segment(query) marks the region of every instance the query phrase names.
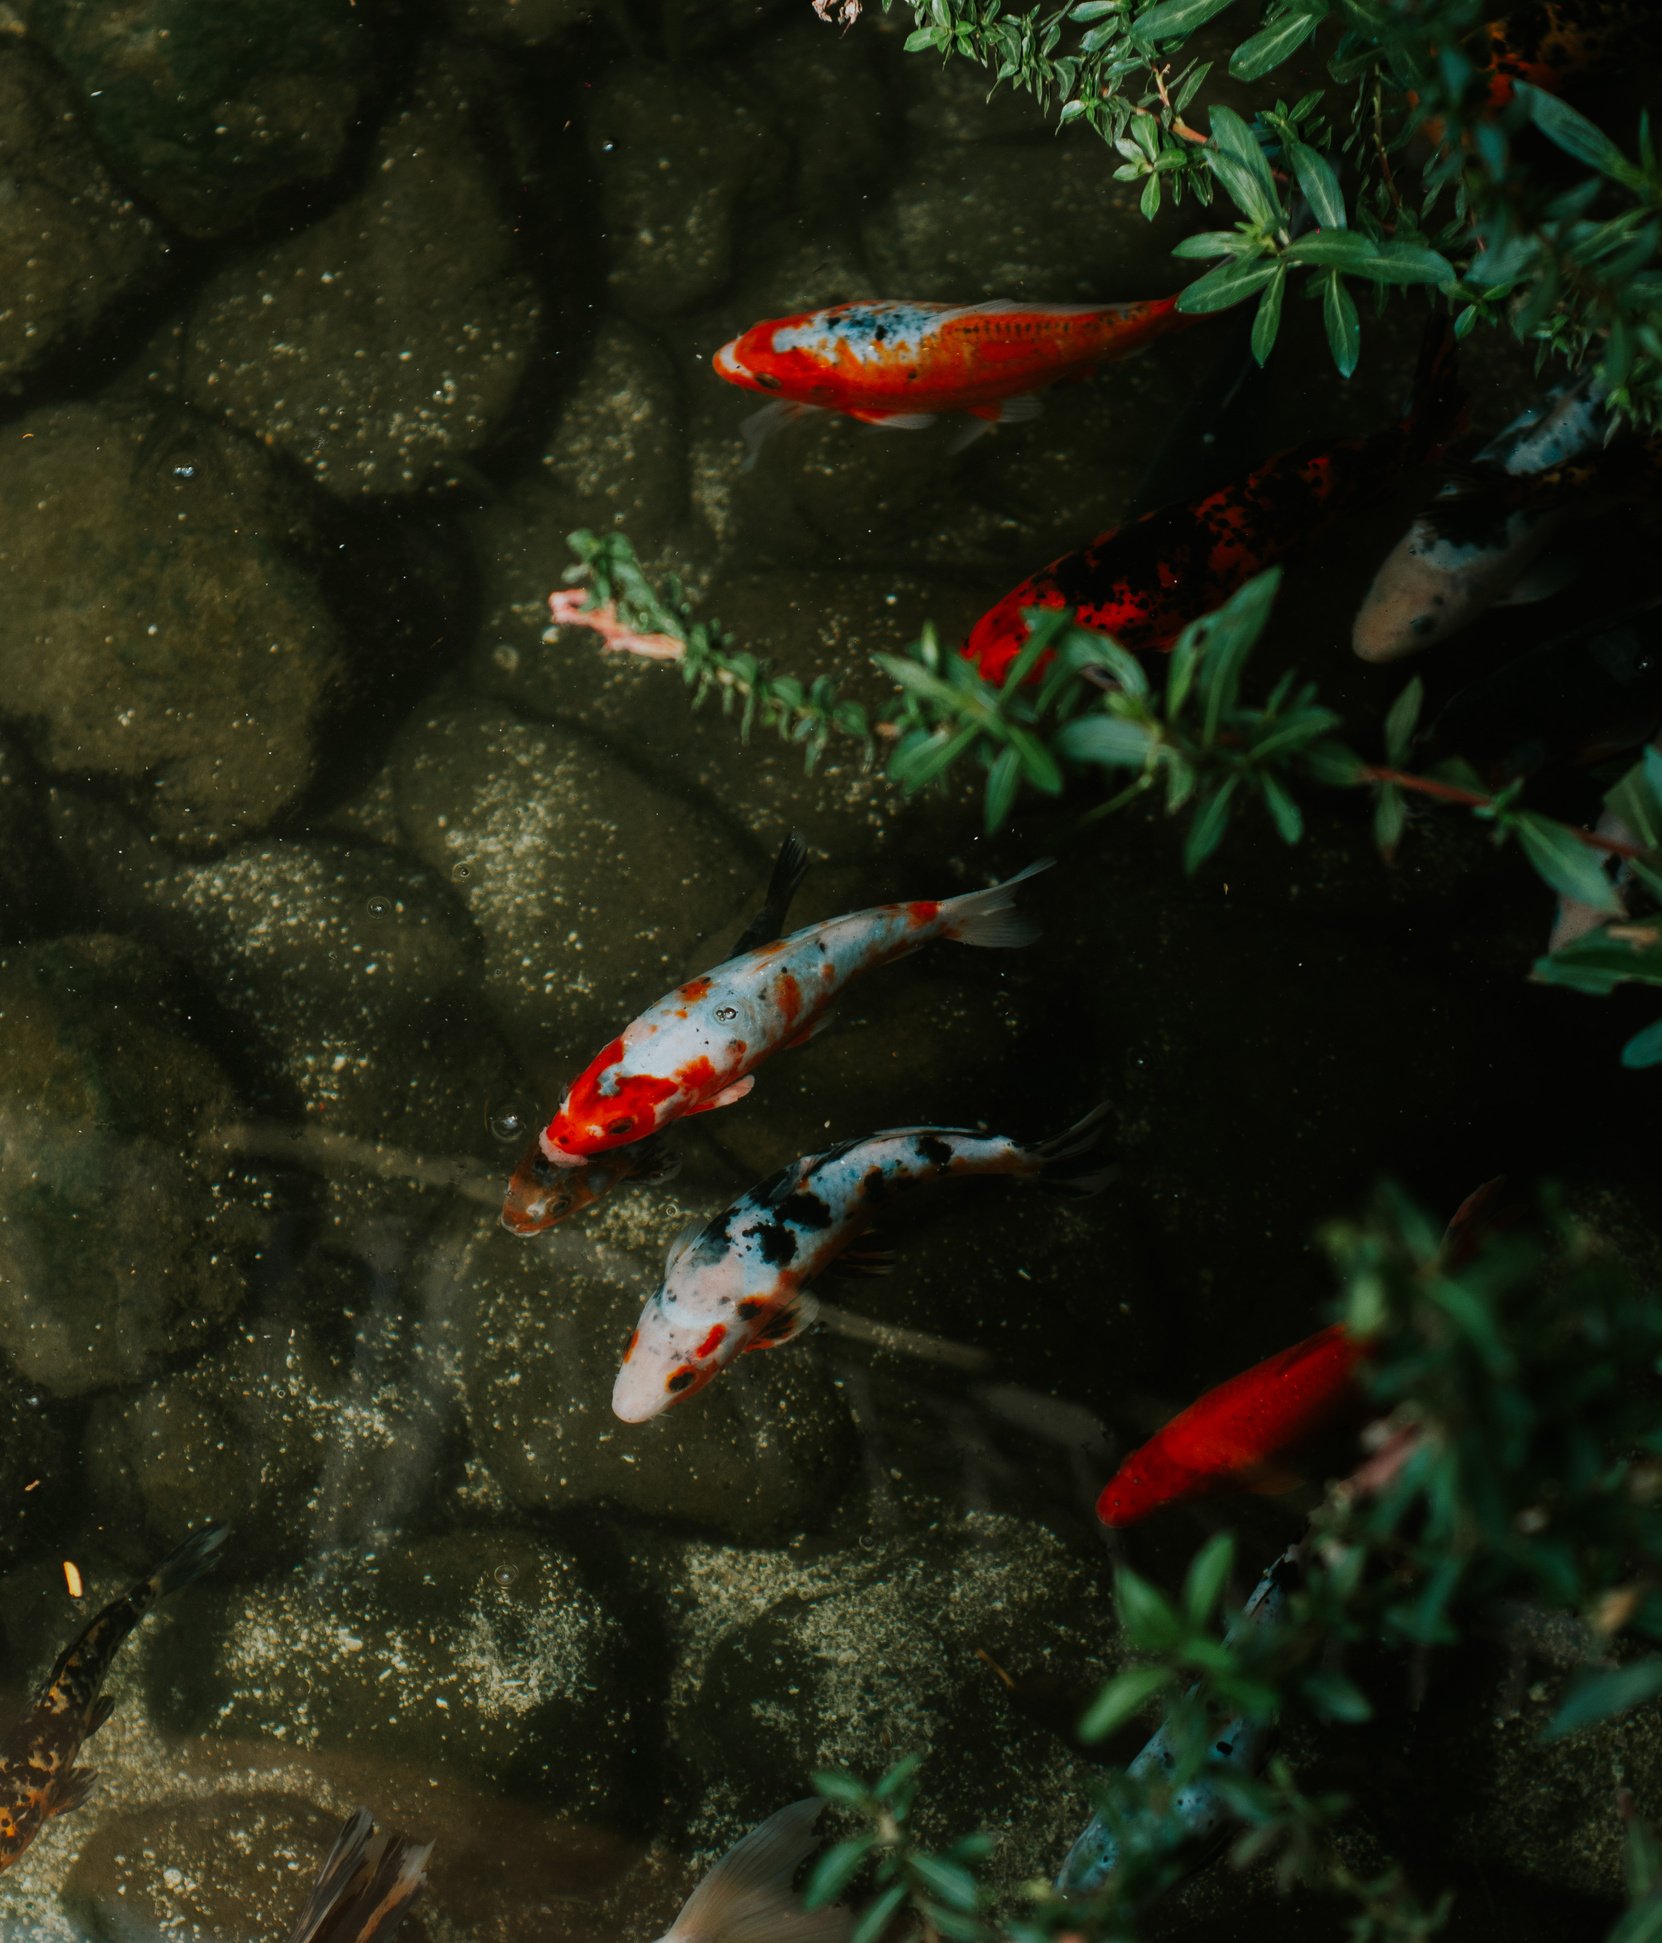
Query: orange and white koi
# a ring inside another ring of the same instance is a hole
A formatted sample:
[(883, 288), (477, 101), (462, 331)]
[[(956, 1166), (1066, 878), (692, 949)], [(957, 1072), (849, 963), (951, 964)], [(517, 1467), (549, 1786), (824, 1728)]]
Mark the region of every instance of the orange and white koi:
[(1201, 320), (1178, 311), (1174, 295), (1154, 300), (1105, 305), (1026, 305), (999, 299), (971, 305), (867, 299), (755, 324), (716, 352), (711, 363), (718, 376), (744, 388), (776, 394), (776, 402), (746, 420), (742, 428), (752, 457), (766, 436), (781, 424), (810, 412), (830, 411), (894, 430), (922, 429), (943, 413), (964, 412), (979, 422), (969, 435), (1038, 415), (1037, 391), (1058, 382), (1079, 379), (1166, 332)]
[[(577, 1166), (551, 1161), (537, 1141), (524, 1152), (510, 1179), (501, 1212), (501, 1224), (511, 1233), (523, 1236), (539, 1233), (588, 1207), (628, 1180), (642, 1186), (663, 1184), (679, 1173), (679, 1159), (663, 1143), (648, 1139), (610, 1151)], [(789, 832), (783, 842), (771, 872), (763, 902), (733, 946), (736, 957), (780, 936), (788, 909), (807, 871), (807, 849), (796, 832)]]
[(671, 1926), (656, 1943), (836, 1943), (844, 1943), (852, 1927), (851, 1913), (839, 1904), (809, 1913), (790, 1888), (793, 1873), (815, 1846), (814, 1825), (826, 1803), (807, 1798), (776, 1812), (723, 1855), (696, 1887)]
[(986, 890), (949, 898), (878, 906), (821, 922), (737, 956), (666, 994), (609, 1043), (568, 1087), (553, 1118), (539, 1137), (542, 1153), (556, 1165), (573, 1166), (654, 1133), (678, 1118), (736, 1104), (753, 1089), (755, 1069), (780, 1049), (802, 1045), (824, 1027), (834, 1001), (853, 979), (943, 938), (977, 947), (1014, 947), (1030, 943), (1037, 933), (1030, 920), (1013, 908), (1016, 886), (1050, 865), (1047, 859)]
[(1106, 1108), (1099, 1107), (1063, 1133), (1033, 1145), (963, 1129), (918, 1127), (884, 1131), (797, 1159), (754, 1187), (710, 1221), (678, 1238), (667, 1255), (664, 1280), (648, 1301), (624, 1354), (613, 1392), (613, 1412), (625, 1422), (645, 1422), (704, 1387), (742, 1352), (788, 1343), (815, 1319), (818, 1305), (808, 1291), (903, 1188), (949, 1177), (1003, 1175), (1038, 1181), (1074, 1197), (1096, 1193), (1113, 1177), (1113, 1167), (1079, 1161), (1098, 1136)]
[(95, 1778), (94, 1770), (74, 1765), (83, 1743), (107, 1720), (115, 1702), (100, 1691), (117, 1649), (156, 1603), (199, 1577), (212, 1563), (226, 1535), (224, 1526), (211, 1525), (191, 1537), (101, 1611), (60, 1655), (29, 1706), (0, 1743), (0, 1871), (16, 1862), (50, 1818), (70, 1812), (84, 1800)]
[[(1132, 652), (1169, 651), (1186, 624), (1214, 608), (1261, 570), (1306, 549), (1342, 517), (1380, 496), (1403, 469), (1438, 452), (1460, 418), (1462, 399), (1455, 371), (1452, 333), (1445, 330), (1427, 341), (1411, 405), (1402, 420), (1371, 436), (1308, 443), (1277, 454), (1248, 475), (1187, 505), (1169, 505), (1105, 532), (1021, 582), (991, 607), (973, 627), (961, 651), (989, 682), (1001, 685), (1029, 637), (1026, 609), (1076, 610), (1079, 626), (1107, 635)], [(1036, 680), (1048, 653), (1028, 676)]]
[(1365, 1395), (1356, 1377), (1367, 1347), (1337, 1323), (1298, 1342), (1205, 1392), (1124, 1461), (1099, 1496), (1096, 1513), (1105, 1525), (1120, 1529), (1172, 1505), (1225, 1490), (1278, 1488), (1286, 1455), (1365, 1409)]

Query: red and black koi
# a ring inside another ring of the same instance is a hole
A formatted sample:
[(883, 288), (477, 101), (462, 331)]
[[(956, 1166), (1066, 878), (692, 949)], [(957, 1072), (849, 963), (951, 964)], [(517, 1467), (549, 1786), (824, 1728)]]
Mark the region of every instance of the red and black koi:
[(84, 1800), (95, 1778), (95, 1770), (74, 1765), (83, 1743), (106, 1721), (115, 1701), (99, 1692), (114, 1656), (123, 1641), (158, 1601), (194, 1581), (211, 1566), (227, 1532), (216, 1523), (193, 1535), (98, 1614), (59, 1657), (35, 1697), (0, 1744), (0, 1870), (16, 1862), (50, 1818), (70, 1812)]
[(1216, 607), (1259, 571), (1306, 549), (1338, 520), (1380, 496), (1403, 469), (1436, 454), (1457, 428), (1463, 406), (1451, 331), (1444, 326), (1426, 341), (1411, 407), (1400, 421), (1371, 436), (1309, 443), (1277, 454), (1247, 476), (1190, 504), (1164, 507), (1101, 534), (1085, 546), (1054, 561), (1007, 593), (976, 623), (962, 649), (988, 681), (1000, 685), (1028, 639), (1024, 609), (1076, 610), (1080, 626), (1109, 635), (1132, 652), (1168, 651), (1187, 623)]
[(804, 1044), (825, 1025), (834, 1000), (853, 979), (943, 938), (979, 947), (1023, 946), (1037, 935), (1029, 919), (1014, 910), (1015, 887), (1050, 864), (1043, 859), (998, 886), (956, 897), (879, 906), (822, 922), (733, 958), (663, 996), (603, 1049), (567, 1089), (557, 1112), (538, 1139), (544, 1156), (558, 1166), (573, 1166), (648, 1136), (681, 1117), (735, 1104), (754, 1087), (754, 1069), (779, 1050)]

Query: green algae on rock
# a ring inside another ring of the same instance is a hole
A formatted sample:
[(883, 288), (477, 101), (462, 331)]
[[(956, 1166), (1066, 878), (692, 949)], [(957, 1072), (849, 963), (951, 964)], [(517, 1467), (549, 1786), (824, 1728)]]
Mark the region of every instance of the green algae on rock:
[(91, 8), (76, 0), (16, 0), (27, 29), (72, 77), (84, 100), (84, 113), (120, 177), (175, 226), (194, 236), (220, 236), (247, 224), (275, 194), (330, 176), (341, 163), (376, 51), (367, 10), (344, 9), (333, 0), (262, 0), (259, 6), (226, 8), (219, 0), (103, 0)]
[(20, 1372), (54, 1396), (71, 1397), (144, 1377), (190, 1348), (204, 1346), (243, 1302), (252, 1237), (245, 1209), (215, 1189), (208, 1170), (191, 1152), (199, 1130), (231, 1116), (235, 1096), (224, 1070), (191, 1034), (173, 965), (151, 949), (104, 935), (83, 935), (0, 954), (0, 1022), (8, 1054), (0, 1076), (0, 1345)]
[(542, 314), (514, 219), (501, 203), (479, 133), (501, 73), (483, 50), (460, 56), (425, 63), (409, 104), (381, 129), (364, 182), (353, 196), (311, 225), (225, 266), (205, 285), (188, 320), (183, 387), (191, 401), (284, 451), (334, 493), (405, 496), (455, 482), (455, 469), (503, 433), (537, 344)]

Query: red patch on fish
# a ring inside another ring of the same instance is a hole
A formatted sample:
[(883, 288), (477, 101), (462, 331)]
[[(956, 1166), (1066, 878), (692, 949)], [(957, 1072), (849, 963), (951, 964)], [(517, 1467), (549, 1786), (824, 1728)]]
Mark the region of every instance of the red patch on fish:
[(908, 922), (912, 928), (917, 929), (934, 922), (940, 909), (939, 902), (926, 900), (910, 902), (906, 907)]
[(695, 1360), (702, 1361), (712, 1356), (726, 1338), (728, 1332), (726, 1325), (717, 1322), (694, 1352)]
[(621, 1360), (625, 1363), (629, 1362), (637, 1345), (639, 1337), (638, 1327), (630, 1336)]
[(1369, 1351), (1341, 1325), (1333, 1325), (1262, 1361), (1204, 1393), (1126, 1460), (1098, 1497), (1097, 1514), (1104, 1524), (1117, 1528), (1130, 1525), (1168, 1506), (1221, 1491), (1259, 1487), (1297, 1448), (1365, 1411), (1366, 1401), (1355, 1373)]
[(781, 974), (774, 988), (774, 997), (782, 1017), (787, 1024), (794, 1022), (802, 1008), (802, 994), (798, 981), (794, 975), (787, 971)]
[(690, 1003), (701, 999), (711, 990), (711, 979), (706, 976), (700, 976), (683, 985), (679, 990), (679, 995)]
[(651, 1125), (656, 1106), (677, 1092), (677, 1080), (645, 1075), (619, 1076), (614, 1090), (602, 1091), (601, 1082), (625, 1055), (621, 1037), (611, 1042), (571, 1086), (567, 1098), (542, 1135), (545, 1152), (550, 1146), (570, 1155), (595, 1154), (629, 1141)]

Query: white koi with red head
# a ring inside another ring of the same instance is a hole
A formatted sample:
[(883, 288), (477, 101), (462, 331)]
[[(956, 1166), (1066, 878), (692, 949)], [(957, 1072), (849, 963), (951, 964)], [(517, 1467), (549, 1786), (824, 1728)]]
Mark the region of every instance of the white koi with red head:
[(1074, 1196), (1095, 1193), (1112, 1177), (1113, 1168), (1079, 1164), (1078, 1156), (1095, 1141), (1106, 1109), (1100, 1107), (1062, 1134), (1036, 1145), (962, 1129), (918, 1127), (886, 1131), (796, 1160), (756, 1186), (706, 1224), (678, 1238), (667, 1255), (664, 1281), (648, 1301), (624, 1354), (612, 1397), (615, 1415), (627, 1422), (647, 1421), (703, 1387), (742, 1352), (787, 1343), (813, 1320), (818, 1308), (807, 1289), (872, 1223), (898, 1189), (949, 1176), (1001, 1174), (1039, 1180)]
[(731, 959), (661, 998), (604, 1048), (567, 1090), (556, 1113), (539, 1138), (541, 1152), (556, 1165), (575, 1166), (614, 1148), (645, 1138), (677, 1118), (736, 1103), (752, 1090), (754, 1069), (778, 1050), (803, 1043), (821, 1028), (835, 999), (851, 980), (941, 937), (976, 946), (1023, 946), (1037, 935), (1030, 921), (1013, 909), (1015, 886), (1050, 865), (1043, 859), (1001, 885), (958, 897), (879, 906), (822, 922)]

